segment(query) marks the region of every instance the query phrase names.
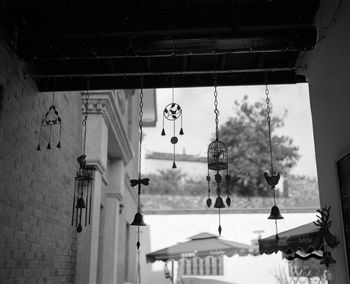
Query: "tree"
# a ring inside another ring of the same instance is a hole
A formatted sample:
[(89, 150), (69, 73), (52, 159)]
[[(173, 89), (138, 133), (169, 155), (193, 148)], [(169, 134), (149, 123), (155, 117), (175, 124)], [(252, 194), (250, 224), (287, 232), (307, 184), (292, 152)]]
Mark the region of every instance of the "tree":
[[(220, 128), (220, 140), (226, 143), (228, 147), (229, 161), (229, 170), (231, 178), (229, 187), (231, 192), (245, 196), (266, 196), (271, 194), (263, 176), (264, 172), (269, 172), (270, 168), (269, 146), (268, 139), (268, 128), (266, 120), (266, 113), (265, 104), (262, 102), (249, 103), (246, 95), (241, 101), (235, 101), (235, 116), (228, 119)], [(281, 175), (286, 175), (295, 164), (299, 158), (298, 147), (293, 145), (293, 141), (290, 137), (282, 135), (277, 135), (275, 130), (283, 126), (284, 122), (285, 112), (284, 116), (278, 116), (272, 112), (271, 118), (272, 144), (274, 169), (280, 172)]]
[(148, 176), (151, 180), (148, 192), (146, 190), (144, 194), (168, 194), (173, 195), (178, 194), (182, 194), (184, 190), (183, 189), (182, 182), (185, 174), (178, 170), (170, 169), (165, 170), (158, 170), (158, 173), (154, 174), (149, 174)]

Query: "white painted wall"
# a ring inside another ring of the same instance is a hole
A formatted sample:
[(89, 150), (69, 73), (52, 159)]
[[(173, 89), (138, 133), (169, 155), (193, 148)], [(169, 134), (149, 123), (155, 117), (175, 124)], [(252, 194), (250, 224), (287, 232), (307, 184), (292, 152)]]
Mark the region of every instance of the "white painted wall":
[(307, 64), (306, 74), (309, 81), (310, 100), (312, 115), (319, 187), (321, 206), (332, 206), (331, 217), (333, 224), (332, 229), (341, 242), (339, 246), (331, 252), (338, 264), (330, 266), (334, 277), (333, 283), (348, 283), (347, 268), (346, 261), (341, 208), (336, 161), (350, 151), (350, 136), (349, 132), (350, 126), (350, 63), (350, 1), (343, 1), (334, 22), (333, 18), (339, 1), (321, 1), (319, 10), (316, 17), (316, 22), (321, 36), (324, 32), (327, 25), (332, 24), (325, 35), (319, 38), (319, 42), (312, 51), (306, 56), (301, 64)]

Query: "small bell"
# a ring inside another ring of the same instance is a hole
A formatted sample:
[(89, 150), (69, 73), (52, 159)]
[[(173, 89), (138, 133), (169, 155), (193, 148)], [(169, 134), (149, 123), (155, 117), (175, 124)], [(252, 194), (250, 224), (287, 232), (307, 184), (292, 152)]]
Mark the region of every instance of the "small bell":
[(175, 161), (174, 160), (172, 167), (173, 169), (177, 168)]
[(278, 244), (280, 238), (277, 232), (275, 235), (275, 239)]
[(231, 204), (231, 198), (228, 196), (226, 199), (226, 203), (229, 208)]
[(77, 203), (76, 208), (77, 208), (81, 209), (86, 208), (85, 202), (83, 198), (84, 197), (80, 197), (77, 201)]
[(36, 149), (37, 151), (41, 151), (41, 149), (40, 144), (38, 144)]
[(61, 142), (59, 141), (56, 147), (59, 148), (61, 148)]
[(184, 135), (184, 132), (182, 126), (179, 132), (179, 135)]
[(141, 213), (137, 212), (135, 215), (134, 219), (132, 223), (129, 225), (136, 226), (146, 226), (145, 222), (144, 224), (143, 215)]
[(324, 251), (323, 253), (323, 257), (321, 261), (320, 260), (320, 264), (323, 264), (328, 268), (330, 264), (334, 264), (336, 263), (335, 259), (334, 259), (329, 251)]
[(271, 208), (271, 212), (269, 217), (267, 218), (270, 219), (276, 220), (279, 219), (283, 219), (285, 218), (281, 216), (279, 208), (275, 205)]
[(163, 127), (161, 134), (161, 136), (165, 136), (166, 134), (164, 129)]
[(214, 208), (225, 208), (225, 206), (223, 200), (219, 195), (216, 199), (214, 206)]
[(51, 148), (51, 147), (50, 143), (48, 143), (47, 148), (49, 151)]
[(206, 201), (206, 204), (208, 208), (210, 208), (212, 203), (211, 197), (210, 199), (209, 197)]

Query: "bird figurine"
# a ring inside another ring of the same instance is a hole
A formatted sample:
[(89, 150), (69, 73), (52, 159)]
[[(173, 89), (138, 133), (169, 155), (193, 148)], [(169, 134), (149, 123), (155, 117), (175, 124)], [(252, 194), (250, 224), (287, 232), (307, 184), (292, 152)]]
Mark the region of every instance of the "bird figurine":
[(278, 183), (280, 178), (280, 174), (278, 171), (277, 174), (275, 176), (273, 175), (270, 176), (266, 171), (264, 174), (264, 177), (268, 185), (272, 186), (270, 187), (275, 187)]

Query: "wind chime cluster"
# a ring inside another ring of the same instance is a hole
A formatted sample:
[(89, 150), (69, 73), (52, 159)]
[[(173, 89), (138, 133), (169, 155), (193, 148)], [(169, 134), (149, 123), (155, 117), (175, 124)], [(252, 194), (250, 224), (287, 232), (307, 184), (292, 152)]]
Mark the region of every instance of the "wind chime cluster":
[(53, 135), (54, 129), (58, 128), (58, 141), (56, 145), (57, 148), (61, 148), (61, 138), (62, 124), (62, 120), (54, 104), (54, 101), (55, 93), (53, 89), (52, 98), (52, 103), (48, 110), (45, 114), (41, 120), (40, 125), (39, 135), (39, 139), (37, 147), (37, 151), (41, 151), (41, 146), (43, 138), (44, 128), (49, 128), (48, 133), (49, 131), (48, 138), (48, 143), (46, 147), (47, 151), (51, 149), (51, 140)]
[(177, 168), (175, 160), (175, 145), (177, 144), (178, 140), (176, 136), (176, 120), (180, 118), (181, 122), (180, 131), (179, 130), (179, 135), (184, 135), (183, 126), (182, 128), (183, 116), (182, 109), (180, 105), (174, 102), (174, 78), (173, 76), (172, 87), (172, 102), (170, 103), (164, 108), (163, 113), (163, 126), (162, 130), (161, 135), (164, 136), (166, 135), (164, 127), (164, 123), (165, 119), (173, 122), (173, 135), (171, 139), (170, 140), (171, 144), (173, 144), (173, 162), (172, 167), (173, 169)]
[(84, 117), (82, 123), (84, 128), (83, 145), (83, 153), (77, 159), (79, 164), (79, 168), (75, 178), (75, 185), (73, 197), (72, 214), (72, 225), (77, 226), (77, 231), (79, 234), (82, 230), (82, 221), (86, 226), (91, 223), (91, 217), (92, 195), (92, 186), (94, 178), (94, 172), (93, 168), (87, 166), (86, 161), (86, 148), (87, 126), (88, 115), (89, 101), (89, 80), (87, 83), (87, 90), (85, 96), (85, 104), (84, 102), (85, 110)]
[(267, 83), (266, 84), (265, 92), (266, 98), (266, 109), (267, 119), (266, 117), (268, 128), (268, 141), (269, 145), (270, 163), (270, 175), (266, 172), (264, 173), (264, 177), (266, 182), (270, 187), (273, 192), (273, 200), (274, 204), (271, 209), (270, 215), (267, 219), (275, 220), (275, 237), (277, 243), (279, 240), (277, 220), (285, 218), (280, 214), (280, 210), (276, 203), (276, 186), (277, 186), (280, 179), (280, 174), (279, 172), (275, 172), (273, 164), (272, 142), (271, 137), (271, 121), (270, 114), (271, 110), (270, 105), (269, 91)]
[(231, 202), (231, 199), (229, 195), (229, 183), (230, 177), (228, 171), (228, 151), (227, 146), (224, 142), (219, 140), (219, 117), (218, 102), (217, 97), (218, 97), (216, 76), (214, 76), (214, 109), (215, 117), (216, 133), (216, 137), (215, 141), (211, 142), (208, 147), (207, 155), (208, 173), (206, 179), (208, 186), (208, 197), (206, 201), (206, 205), (211, 208), (212, 202), (210, 195), (211, 191), (210, 186), (211, 182), (210, 171), (215, 171), (216, 194), (217, 196), (213, 207), (219, 209), (219, 223), (218, 230), (220, 236), (222, 231), (221, 222), (221, 209), (226, 207), (221, 196), (222, 192), (221, 186), (222, 180), (221, 171), (226, 171), (225, 179), (226, 181), (226, 192), (227, 196), (226, 201), (227, 206), (230, 206)]

